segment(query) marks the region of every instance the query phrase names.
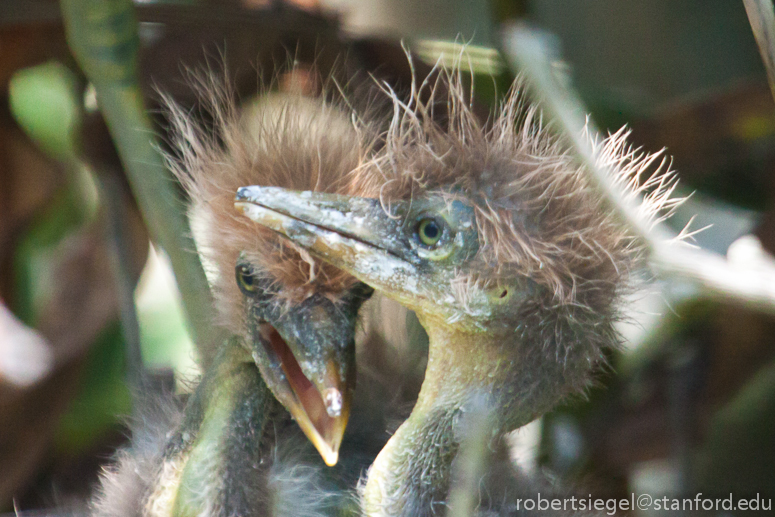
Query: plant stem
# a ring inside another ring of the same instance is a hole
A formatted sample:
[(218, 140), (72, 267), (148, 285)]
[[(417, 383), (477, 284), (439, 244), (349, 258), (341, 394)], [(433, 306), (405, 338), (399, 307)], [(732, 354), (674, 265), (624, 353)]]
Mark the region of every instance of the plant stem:
[(132, 189), (153, 240), (168, 253), (176, 277), (189, 323), (202, 361), (209, 364), (215, 344), (221, 341), (221, 333), (212, 322), (213, 303), (209, 287), (192, 239), (181, 200), (173, 180), (166, 170), (153, 135), (152, 127), (144, 106), (137, 78), (137, 66), (139, 41), (134, 10), (131, 0), (62, 0), (61, 5), (69, 45), (84, 72), (95, 87), (99, 105), (115, 143)]

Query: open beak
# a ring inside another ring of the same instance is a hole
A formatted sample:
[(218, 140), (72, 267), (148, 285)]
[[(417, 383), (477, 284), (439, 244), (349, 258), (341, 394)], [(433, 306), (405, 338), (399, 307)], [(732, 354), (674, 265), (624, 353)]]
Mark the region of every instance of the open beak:
[(275, 187), (251, 186), (240, 188), (234, 205), (252, 220), (275, 231), (324, 260), (401, 302), (419, 294), (412, 287), (421, 276), (417, 268), (417, 262), (404, 235), (400, 218), (388, 216), (377, 199), (354, 197), (314, 192), (298, 192)]
[[(350, 346), (348, 351), (337, 347), (328, 347), (319, 342), (320, 335), (306, 333), (304, 328), (298, 328), (293, 321), (280, 321), (276, 327), (267, 323), (257, 323), (254, 332), (253, 357), (268, 385), (276, 397), (289, 411), (305, 434), (316, 448), (327, 465), (332, 466), (337, 463), (340, 446), (349, 416), (351, 398), (354, 386), (354, 352)], [(294, 335), (310, 339), (312, 346), (300, 352), (292, 339)], [(337, 323), (321, 318), (317, 324), (334, 328)], [(289, 339), (285, 340), (277, 329), (282, 329)]]

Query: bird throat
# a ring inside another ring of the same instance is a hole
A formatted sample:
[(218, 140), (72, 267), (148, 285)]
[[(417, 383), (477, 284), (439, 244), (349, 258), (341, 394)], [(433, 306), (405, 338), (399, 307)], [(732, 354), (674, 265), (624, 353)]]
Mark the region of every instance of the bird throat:
[(458, 332), (443, 325), (429, 325), (427, 320), (422, 322), (429, 334), (429, 358), (425, 377), (417, 403), (410, 417), (402, 424), (377, 457), (368, 475), (368, 479), (362, 493), (362, 502), (365, 513), (368, 517), (407, 516), (432, 516), (441, 511), (435, 506), (444, 504), (448, 493), (451, 478), (452, 464), (460, 445), (456, 427), (463, 409), (473, 395), (489, 389), (489, 385), (499, 380), (489, 376), (503, 360), (503, 349), (486, 334)]

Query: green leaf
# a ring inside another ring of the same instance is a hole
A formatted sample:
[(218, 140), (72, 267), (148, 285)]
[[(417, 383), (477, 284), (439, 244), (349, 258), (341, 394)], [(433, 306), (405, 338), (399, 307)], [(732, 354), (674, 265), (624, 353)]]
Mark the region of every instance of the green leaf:
[(10, 105), (11, 112), (20, 126), (47, 154), (58, 160), (71, 163), (76, 157), (77, 142), (81, 121), (81, 115), (78, 82), (74, 73), (56, 60), (44, 64), (19, 71), (12, 76), (9, 89)]

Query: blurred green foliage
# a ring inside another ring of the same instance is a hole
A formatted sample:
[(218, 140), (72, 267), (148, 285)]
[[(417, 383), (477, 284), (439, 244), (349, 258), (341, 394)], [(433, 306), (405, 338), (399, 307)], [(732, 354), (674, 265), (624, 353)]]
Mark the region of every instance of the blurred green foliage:
[(64, 65), (56, 61), (51, 61), (38, 66), (21, 70), (14, 74), (9, 83), (9, 98), (11, 111), (18, 123), (43, 151), (61, 162), (72, 163), (77, 159), (77, 148), (82, 118), (79, 94), (81, 86), (75, 74)]
[(115, 322), (102, 332), (90, 349), (81, 376), (81, 385), (77, 395), (60, 421), (57, 430), (55, 444), (58, 452), (71, 457), (89, 450), (103, 438), (107, 432), (114, 430), (117, 420), (131, 413), (132, 405), (132, 396), (125, 382), (125, 366), (124, 343), (119, 322)]

